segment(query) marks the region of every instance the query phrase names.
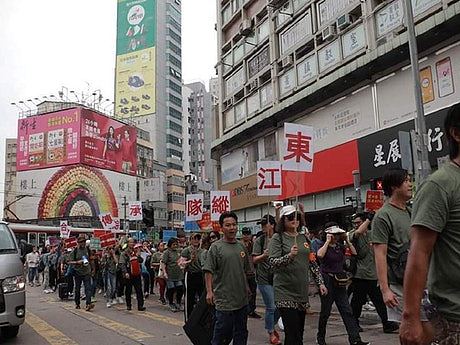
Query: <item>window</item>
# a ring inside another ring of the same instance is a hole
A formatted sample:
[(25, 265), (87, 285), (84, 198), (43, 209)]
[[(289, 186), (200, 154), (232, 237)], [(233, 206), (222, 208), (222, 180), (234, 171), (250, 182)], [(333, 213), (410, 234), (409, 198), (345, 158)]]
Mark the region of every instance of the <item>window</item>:
[(180, 22), (181, 20), (181, 15), (180, 11), (170, 4), (168, 2), (167, 7), (167, 12), (175, 19)]
[(175, 57), (170, 54), (167, 54), (167, 58), (169, 62), (170, 62), (174, 65), (180, 69), (181, 69), (181, 61)]
[(169, 128), (179, 133), (182, 133), (182, 126), (172, 121), (169, 121)]
[(173, 135), (169, 134), (167, 136), (167, 143), (169, 143), (175, 145), (179, 147), (181, 147), (181, 139)]
[(167, 168), (169, 169), (173, 169), (181, 171), (182, 170), (182, 166), (180, 166), (180, 165), (168, 162), (167, 164)]
[(168, 148), (167, 151), (168, 158), (169, 157), (175, 158), (179, 159), (182, 159), (182, 152), (181, 152), (177, 150)]
[(169, 107), (169, 115), (176, 119), (181, 120), (182, 120), (182, 113), (179, 111), (171, 107)]
[(5, 224), (0, 224), (0, 250), (4, 250), (3, 254), (4, 253), (17, 253), (17, 248), (11, 232)]
[(232, 11), (231, 6), (229, 3), (222, 11), (222, 21), (224, 24), (228, 22), (230, 19), (232, 15)]
[(170, 49), (175, 53), (178, 55), (181, 55), (181, 48), (174, 44), (173, 42), (169, 41), (168, 40), (168, 45), (169, 49)]
[(169, 94), (169, 101), (170, 101), (174, 104), (180, 107), (182, 106), (182, 102), (181, 98), (175, 96), (171, 94)]
[(274, 158), (275, 155), (276, 157), (276, 140), (275, 133), (272, 133), (264, 138), (264, 148), (265, 158)]
[(170, 28), (169, 28), (168, 32), (170, 37), (172, 38), (179, 43), (181, 43), (181, 36), (179, 35)]
[(182, 93), (182, 89), (181, 85), (179, 85), (174, 82), (170, 80), (169, 81), (169, 87), (173, 90), (180, 94)]
[(257, 37), (258, 43), (262, 42), (263, 40), (269, 36), (269, 22), (270, 21), (266, 20), (264, 22), (257, 27)]
[(169, 72), (170, 72), (169, 74), (178, 80), (181, 81), (181, 73), (174, 69), (175, 68), (169, 67)]

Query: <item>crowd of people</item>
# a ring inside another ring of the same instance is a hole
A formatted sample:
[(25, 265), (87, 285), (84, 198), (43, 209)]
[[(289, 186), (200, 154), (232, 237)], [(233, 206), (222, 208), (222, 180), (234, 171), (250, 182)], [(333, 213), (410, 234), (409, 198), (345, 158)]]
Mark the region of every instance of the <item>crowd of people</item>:
[(378, 212), (357, 213), (352, 216), (352, 229), (345, 231), (343, 224), (328, 222), (319, 229), (308, 229), (302, 204), (275, 207), (275, 216), (267, 214), (260, 219), (261, 231), (255, 236), (249, 228), (243, 228), (239, 239), (238, 216), (233, 212), (223, 212), (219, 220), (221, 231), (191, 234), (188, 244), (186, 239), (171, 238), (167, 243), (161, 242), (154, 246), (148, 240), (141, 243), (130, 238), (113, 248), (105, 248), (101, 256), (88, 248), (85, 236), (78, 237), (78, 248), (66, 251), (53, 245), (39, 253), (36, 247), (26, 258), (30, 286), (43, 286), (44, 292), (54, 292), (62, 279), (67, 282), (68, 290), (73, 291), (76, 307), (80, 308), (80, 288), (83, 283), (87, 311), (91, 310), (97, 288), (105, 292), (107, 307), (125, 301), (128, 311), (132, 308), (131, 293), (135, 290), (138, 311), (145, 310), (144, 299), (152, 294), (155, 284), (159, 289), (159, 300), (174, 312), (184, 310), (186, 322), (201, 299), (214, 307), (211, 345), (229, 344), (246, 345), (248, 340), (247, 318), (262, 318), (256, 311), (256, 295), (258, 290), (265, 306), (264, 322), (269, 344), (282, 344), (277, 327), (284, 329), (284, 345), (303, 345), (305, 319), (310, 307), (309, 296), (310, 281), (316, 285), (321, 304), (316, 337), (317, 345), (325, 345), (327, 326), (333, 303), (337, 307), (348, 335), (348, 342), (353, 345), (370, 344), (361, 338), (362, 328), (359, 323), (363, 307), (372, 304), (381, 320), (383, 333), (398, 333), (402, 345), (460, 345), (460, 266), (458, 258), (460, 245), (460, 105), (454, 105), (445, 119), (445, 132), (448, 139), (451, 160), (430, 176), (417, 192), (412, 208), (407, 205), (413, 196), (412, 182), (408, 172), (402, 169), (388, 170), (383, 177), (383, 191), (388, 200)]

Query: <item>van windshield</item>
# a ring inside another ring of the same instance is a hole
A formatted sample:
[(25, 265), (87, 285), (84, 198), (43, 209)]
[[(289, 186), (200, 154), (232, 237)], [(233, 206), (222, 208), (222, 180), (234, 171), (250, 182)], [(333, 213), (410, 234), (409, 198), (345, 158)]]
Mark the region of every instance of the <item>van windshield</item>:
[(5, 253), (12, 253), (17, 252), (17, 247), (12, 234), (6, 224), (0, 224), (0, 254)]

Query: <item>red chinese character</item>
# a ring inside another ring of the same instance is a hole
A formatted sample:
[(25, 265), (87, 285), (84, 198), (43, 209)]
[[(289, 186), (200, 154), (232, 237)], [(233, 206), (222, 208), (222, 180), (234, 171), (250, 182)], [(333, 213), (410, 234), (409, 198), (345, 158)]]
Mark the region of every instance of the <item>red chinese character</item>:
[(218, 196), (220, 197), (214, 196), (213, 200), (212, 201), (212, 213), (222, 213), (228, 210), (229, 206), (229, 201), (227, 196)]
[(189, 216), (195, 216), (201, 213), (202, 213), (202, 200), (200, 199), (191, 199), (193, 200), (188, 200), (188, 204), (187, 211)]
[(105, 227), (106, 226), (112, 224), (113, 220), (110, 214), (107, 214), (103, 216), (102, 215), (101, 220)]
[(299, 163), (302, 158), (308, 162), (312, 162), (312, 158), (307, 155), (310, 153), (310, 143), (311, 137), (302, 134), (302, 132), (298, 131), (297, 134), (285, 134), (288, 140), (288, 144), (287, 151), (292, 153), (284, 157), (284, 160), (288, 160), (294, 157), (296, 158), (296, 162)]
[[(259, 189), (277, 189), (281, 187), (279, 184), (275, 184), (275, 173), (279, 172), (279, 169), (269, 168), (268, 169), (260, 168), (258, 175), (262, 180), (259, 186)], [(270, 180), (271, 184), (266, 184), (266, 173), (270, 173)]]
[(130, 210), (130, 215), (135, 217), (136, 216), (140, 215), (142, 213), (141, 208), (139, 204), (135, 204), (137, 205), (131, 205)]

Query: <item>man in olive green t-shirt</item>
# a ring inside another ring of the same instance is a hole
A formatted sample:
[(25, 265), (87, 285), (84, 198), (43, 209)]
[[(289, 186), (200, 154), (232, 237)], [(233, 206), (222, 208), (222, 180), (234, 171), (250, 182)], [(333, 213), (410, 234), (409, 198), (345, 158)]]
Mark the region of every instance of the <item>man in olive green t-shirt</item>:
[(389, 198), (385, 204), (376, 214), (372, 223), (372, 238), (378, 282), (382, 293), (384, 302), (387, 307), (389, 321), (400, 321), (402, 309), (402, 287), (397, 281), (390, 268), (391, 262), (397, 258), (400, 249), (405, 244), (409, 242), (410, 210), (405, 204), (412, 198), (412, 182), (406, 170), (400, 169), (393, 169), (385, 172), (383, 179), (383, 184), (384, 194)]
[(460, 283), (460, 104), (456, 104), (449, 111), (445, 120), (445, 131), (448, 141), (451, 161), (443, 166), (423, 183), (415, 198), (412, 218), (411, 237), (411, 247), (408, 259), (405, 276), (404, 295), (405, 301), (400, 336), (402, 345), (417, 345), (426, 344), (431, 341), (430, 336), (421, 322), (417, 308), (428, 278), (428, 288), (430, 300), (437, 308), (438, 313), (427, 315), (436, 320), (435, 324), (436, 344), (460, 344), (460, 295), (459, 291)]
[(231, 212), (224, 212), (220, 217), (219, 222), (224, 234), (223, 239), (213, 243), (210, 247), (204, 267), (206, 287), (206, 299), (208, 304), (215, 304), (216, 309), (214, 331), (211, 345), (219, 345), (229, 343), (232, 338), (234, 345), (246, 345), (248, 336), (247, 324), (248, 312), (248, 290), (246, 274), (249, 270), (248, 254), (243, 244), (236, 240), (237, 226), (237, 217), (235, 213)]

